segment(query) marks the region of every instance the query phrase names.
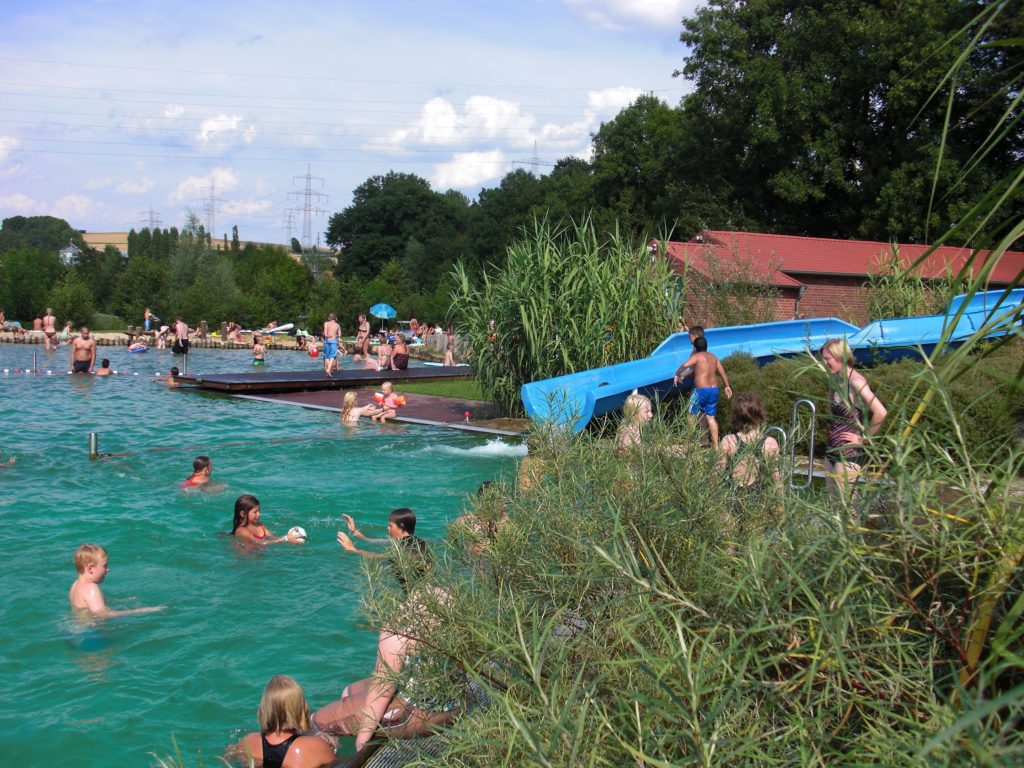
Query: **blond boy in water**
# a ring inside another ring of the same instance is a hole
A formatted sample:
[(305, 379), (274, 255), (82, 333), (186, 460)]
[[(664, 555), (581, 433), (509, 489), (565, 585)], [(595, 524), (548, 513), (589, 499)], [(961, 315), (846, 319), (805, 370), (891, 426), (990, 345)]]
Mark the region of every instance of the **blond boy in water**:
[(71, 608), (89, 611), (92, 615), (102, 618), (142, 614), (163, 610), (166, 606), (145, 607), (127, 610), (116, 611), (107, 607), (100, 585), (104, 580), (109, 571), (108, 554), (102, 546), (91, 544), (81, 544), (74, 555), (74, 562), (78, 576), (71, 586), (68, 596)]

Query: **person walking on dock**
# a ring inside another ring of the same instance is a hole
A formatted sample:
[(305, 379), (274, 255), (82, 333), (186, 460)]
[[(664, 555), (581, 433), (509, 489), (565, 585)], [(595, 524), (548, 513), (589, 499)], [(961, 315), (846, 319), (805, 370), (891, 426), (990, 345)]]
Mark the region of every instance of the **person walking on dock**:
[(330, 313), (327, 321), (324, 325), (323, 332), (324, 343), (323, 352), (324, 373), (329, 377), (333, 376), (333, 371), (338, 369), (338, 349), (341, 330), (336, 317), (336, 313)]

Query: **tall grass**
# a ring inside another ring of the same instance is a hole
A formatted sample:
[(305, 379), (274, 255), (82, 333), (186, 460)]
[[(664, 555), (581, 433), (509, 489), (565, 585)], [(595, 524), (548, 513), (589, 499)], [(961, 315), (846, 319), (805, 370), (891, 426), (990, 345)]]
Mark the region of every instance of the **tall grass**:
[(670, 331), (673, 318), (678, 314), (669, 263), (663, 258), (652, 258), (643, 243), (630, 240), (617, 232), (601, 236), (589, 218), (571, 226), (557, 227), (545, 220), (534, 221), (532, 229), (508, 248), (506, 263), (475, 285), (462, 267), (457, 267), (453, 311), (457, 318), (459, 335), (468, 341), (477, 375), (483, 390), (509, 414), (521, 413), (519, 390), (523, 383), (630, 360), (649, 353)]

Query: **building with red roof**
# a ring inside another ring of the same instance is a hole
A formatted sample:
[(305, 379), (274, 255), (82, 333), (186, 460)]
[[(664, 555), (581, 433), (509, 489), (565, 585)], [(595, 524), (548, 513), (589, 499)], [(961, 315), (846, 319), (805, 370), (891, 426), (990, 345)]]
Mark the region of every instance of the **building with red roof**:
[[(868, 275), (882, 273), (893, 260), (894, 246), (889, 243), (723, 231), (703, 231), (688, 242), (670, 242), (662, 244), (676, 274), (685, 275), (691, 271), (704, 278), (730, 270), (735, 274), (745, 274), (776, 289), (776, 297), (771, 304), (775, 320), (787, 320), (802, 317), (836, 316), (857, 324), (863, 324), (873, 319), (868, 317)], [(971, 266), (974, 275), (978, 275), (991, 259), (990, 252), (940, 245), (913, 270), (927, 281), (955, 275), (976, 255)], [(1018, 284), (1024, 271), (1024, 252), (1006, 251), (999, 258), (988, 277), (987, 289), (997, 289)], [(903, 244), (894, 248), (903, 267), (910, 267), (928, 251), (928, 246)], [(714, 325), (714, 317), (687, 317), (688, 322)], [(687, 299), (693, 298), (692, 286), (685, 286)]]

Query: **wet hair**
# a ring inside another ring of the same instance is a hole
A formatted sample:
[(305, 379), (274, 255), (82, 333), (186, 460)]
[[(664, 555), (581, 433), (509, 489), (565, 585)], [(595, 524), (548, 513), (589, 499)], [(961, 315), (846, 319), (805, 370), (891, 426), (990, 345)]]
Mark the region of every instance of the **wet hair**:
[(708, 348), (707, 340), (703, 335), (694, 339), (693, 345), (695, 349), (699, 352), (706, 352)]
[(79, 546), (76, 551), (73, 559), (76, 570), (79, 574), (84, 573), (88, 565), (94, 565), (100, 563), (108, 558), (108, 554), (105, 548), (99, 545), (84, 543)]
[(283, 675), (274, 675), (267, 684), (261, 698), (257, 714), (257, 718), (262, 734), (284, 731), (293, 731), (304, 732), (310, 730), (310, 709), (301, 687), (293, 678)]
[(481, 482), (475, 494), (479, 497), (483, 496), (488, 493), (491, 488), (496, 486), (495, 481), (491, 480), (488, 480)]
[(101, 367), (104, 368), (109, 368), (110, 363), (109, 359), (103, 358), (101, 361)]
[(406, 508), (397, 508), (392, 511), (389, 516), (389, 522), (394, 524), (402, 531), (410, 535), (414, 534), (416, 523), (416, 516), (412, 509)]
[(695, 339), (699, 338), (704, 336), (704, 327), (700, 325), (693, 325), (688, 328), (688, 334)]
[(170, 374), (173, 376), (179, 376), (180, 374), (178, 367), (175, 366), (170, 369)]
[(193, 468), (196, 473), (203, 471), (211, 465), (211, 459), (207, 456), (203, 455), (195, 458), (193, 462)]
[(827, 350), (832, 356), (841, 361), (848, 367), (852, 367), (855, 362), (855, 358), (851, 349), (845, 339), (835, 338), (825, 342), (821, 349), (822, 355)]
[(747, 391), (736, 394), (732, 403), (731, 413), (733, 426), (736, 431), (741, 432), (764, 424), (767, 419), (766, 409), (762, 397), (758, 392)]
[(650, 408), (651, 402), (649, 398), (636, 392), (628, 396), (625, 401), (623, 407), (623, 414), (626, 422), (631, 423), (637, 419), (642, 408), (645, 404)]
[(345, 418), (355, 407), (357, 398), (355, 392), (349, 391), (344, 395), (343, 404), (341, 411), (341, 419), (344, 420)]
[(248, 518), (248, 513), (260, 506), (259, 500), (254, 496), (250, 494), (244, 494), (236, 500), (234, 507), (234, 515), (233, 520), (232, 535), (234, 535), (238, 528), (243, 526), (246, 522)]

